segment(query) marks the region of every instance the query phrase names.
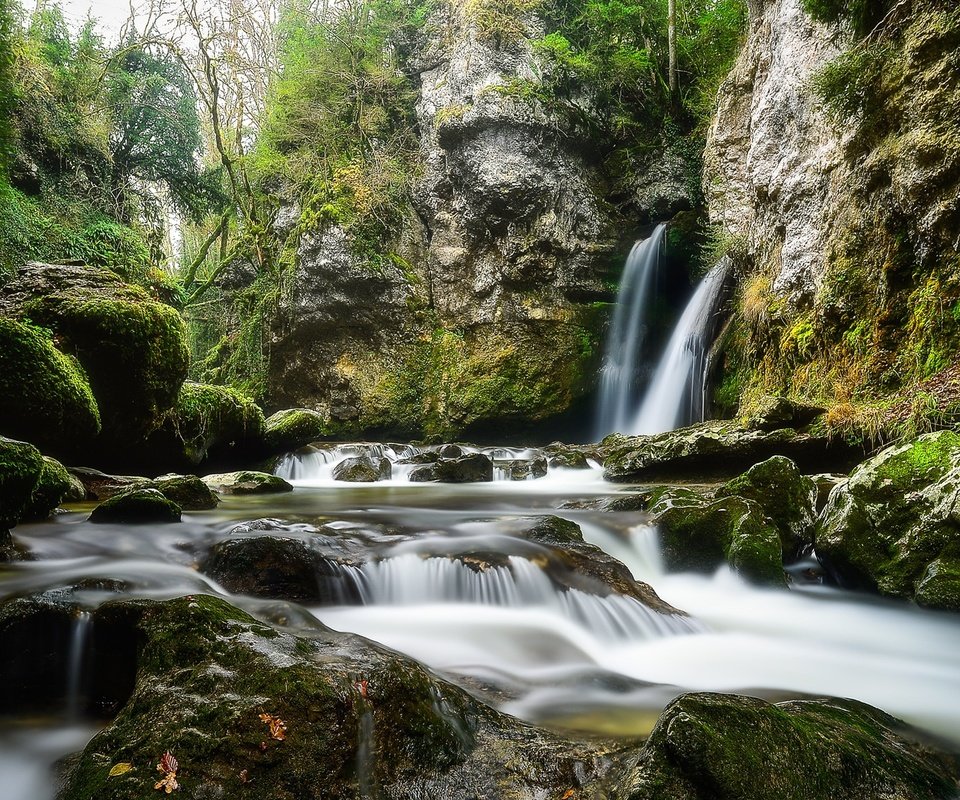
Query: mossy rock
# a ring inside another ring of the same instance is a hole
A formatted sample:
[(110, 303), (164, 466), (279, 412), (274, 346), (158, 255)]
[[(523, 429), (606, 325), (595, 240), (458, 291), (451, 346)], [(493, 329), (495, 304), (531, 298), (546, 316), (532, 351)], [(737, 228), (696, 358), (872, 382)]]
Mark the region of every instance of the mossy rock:
[(43, 464), (38, 482), (35, 488), (29, 506), (24, 510), (22, 520), (37, 520), (46, 518), (72, 492), (76, 491), (73, 479), (64, 466), (54, 459), (43, 455)]
[(949, 430), (924, 435), (909, 443), (888, 448), (855, 469), (846, 483), (833, 490), (817, 524), (816, 551), (824, 565), (844, 583), (940, 608), (960, 611), (960, 587), (955, 568), (960, 556), (960, 524), (955, 511), (960, 500), (960, 434)]
[(741, 800), (860, 800), (867, 798), (901, 798), (905, 800), (941, 800), (955, 795), (956, 763), (914, 737), (904, 723), (878, 710), (852, 700), (812, 700), (771, 704), (755, 698), (709, 694), (686, 694), (674, 701), (662, 714), (644, 749), (645, 770), (629, 799), (690, 800), (697, 798), (727, 798)]
[(664, 561), (668, 569), (680, 571), (712, 572), (725, 563), (747, 580), (761, 584), (784, 585), (783, 560), (779, 532), (757, 503), (738, 497), (729, 497), (711, 501), (686, 498), (684, 504), (673, 504), (657, 516), (654, 521), (660, 534)]
[[(66, 768), (59, 800), (132, 800), (159, 795), (152, 789), (159, 776), (153, 767), (167, 750), (176, 756), (181, 796), (239, 798), (250, 794), (278, 800), (349, 800), (379, 796), (408, 800), (429, 797), (561, 797), (574, 780), (585, 782), (600, 795), (614, 789), (602, 757), (613, 749), (606, 744), (574, 742), (531, 727), (483, 706), (463, 691), (434, 676), (416, 662), (357, 637), (318, 627), (299, 636), (263, 625), (219, 598), (202, 595), (159, 603), (145, 601), (109, 603), (96, 611), (94, 625), (127, 626), (127, 640), (139, 643), (134, 661), (126, 669), (137, 676), (131, 694), (114, 720), (95, 736)], [(132, 763), (137, 769), (110, 777), (116, 763)], [(283, 721), (282, 739), (271, 734), (270, 719)]]
[(295, 450), (317, 441), (327, 438), (331, 434), (327, 420), (320, 413), (307, 409), (295, 408), (278, 411), (266, 419), (264, 435), (264, 447), (269, 454), (278, 454)]
[(84, 497), (79, 499), (89, 499), (102, 501), (119, 494), (138, 488), (151, 488), (152, 480), (142, 476), (129, 476), (113, 475), (88, 467), (70, 467), (68, 471), (73, 478), (80, 482), (84, 490)]
[(774, 523), (779, 531), (784, 554), (789, 557), (796, 556), (813, 543), (813, 530), (816, 519), (817, 487), (813, 481), (801, 473), (794, 462), (783, 456), (775, 456), (752, 467), (746, 472), (721, 487), (716, 494), (717, 498), (739, 496), (755, 502)]
[(744, 420), (745, 427), (766, 431), (772, 431), (784, 428), (800, 429), (810, 425), (825, 412), (823, 408), (782, 396), (774, 396), (766, 395), (755, 402)]
[(481, 453), (472, 453), (448, 460), (442, 459), (434, 465), (434, 479), (439, 482), (448, 483), (487, 482), (493, 480), (493, 462), (489, 457)]
[(505, 461), (499, 461), (495, 462), (497, 467), (508, 471), (510, 480), (515, 481), (522, 481), (541, 478), (546, 476), (548, 472), (548, 463), (545, 457), (539, 457), (532, 459), (513, 459)]
[(374, 482), (390, 479), (392, 474), (392, 465), (388, 459), (381, 457), (358, 456), (345, 459), (335, 466), (332, 473), (334, 480), (346, 482)]
[(169, 500), (158, 490), (150, 488), (140, 488), (113, 496), (96, 507), (90, 514), (89, 521), (93, 523), (110, 524), (166, 523), (175, 523), (181, 521), (181, 509), (177, 504)]
[(583, 452), (572, 449), (558, 449), (553, 451), (548, 451), (548, 465), (552, 468), (572, 469), (581, 470), (589, 469), (590, 467), (587, 457)]
[(89, 444), (100, 431), (101, 426), (98, 408), (85, 374), (76, 361), (60, 352), (53, 344), (48, 331), (8, 318), (0, 317), (0, 434), (28, 441), (46, 450), (61, 453), (75, 453)]
[(238, 472), (214, 474), (202, 477), (202, 481), (213, 491), (219, 494), (257, 494), (280, 493), (293, 491), (293, 486), (281, 478), (265, 473), (253, 471), (238, 471)]
[(174, 404), (187, 372), (188, 356), (185, 324), (176, 309), (155, 301), (141, 288), (126, 284), (111, 271), (92, 267), (30, 263), (24, 266), (0, 290), (0, 311), (51, 330), (60, 349), (79, 360), (87, 376), (100, 413), (104, 443), (121, 451), (159, 427), (164, 415)]
[(32, 506), (34, 493), (41, 479), (45, 466), (43, 458), (39, 451), (31, 444), (0, 437), (0, 530), (14, 527)]
[(223, 461), (258, 455), (262, 452), (265, 422), (262, 411), (252, 399), (231, 388), (187, 381), (180, 389), (175, 407), (167, 416), (161, 429), (151, 436), (149, 444), (161, 461), (174, 465), (195, 466), (210, 458)]
[(215, 508), (219, 503), (219, 499), (200, 478), (194, 475), (167, 475), (158, 477), (151, 485), (162, 493), (167, 499), (175, 503), (184, 510), (207, 510)]

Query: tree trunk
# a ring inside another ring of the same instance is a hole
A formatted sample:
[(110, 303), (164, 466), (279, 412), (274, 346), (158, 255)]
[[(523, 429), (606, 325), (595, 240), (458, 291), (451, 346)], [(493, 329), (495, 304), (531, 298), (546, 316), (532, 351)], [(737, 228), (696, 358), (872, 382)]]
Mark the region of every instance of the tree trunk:
[(678, 88), (677, 71), (676, 36), (676, 0), (668, 0), (668, 48), (669, 70), (669, 88), (672, 97), (675, 97)]

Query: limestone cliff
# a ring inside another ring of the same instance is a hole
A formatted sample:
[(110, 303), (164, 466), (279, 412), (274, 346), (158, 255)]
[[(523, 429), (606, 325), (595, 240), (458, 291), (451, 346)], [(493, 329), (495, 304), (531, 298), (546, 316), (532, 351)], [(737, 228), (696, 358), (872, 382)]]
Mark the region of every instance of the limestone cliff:
[[(602, 332), (623, 247), (642, 220), (642, 207), (676, 208), (687, 202), (677, 181), (638, 180), (632, 197), (615, 209), (601, 168), (602, 148), (571, 123), (570, 116), (541, 101), (548, 68), (533, 50), (530, 39), (543, 34), (541, 22), (532, 12), (515, 17), (510, 34), (485, 28), (483, 3), (439, 3), (425, 34), (406, 48), (403, 64), (416, 89), (413, 110), (419, 142), (418, 171), (403, 229), (387, 247), (395, 255), (374, 269), (355, 254), (347, 236), (334, 225), (301, 238), (291, 279), (282, 297), (271, 343), (270, 403), (311, 407), (329, 416), (333, 433), (413, 436), (500, 433), (576, 413), (594, 388)], [(576, 103), (582, 119), (596, 113), (587, 91)], [(287, 209), (282, 217), (296, 217), (297, 209)]]
[(867, 403), (879, 417), (904, 415), (903, 404), (925, 391), (932, 413), (946, 414), (954, 400), (938, 393), (960, 350), (960, 17), (956, 4), (927, 0), (889, 4), (881, 23), (864, 35), (811, 20), (800, 0), (751, 0), (749, 38), (721, 92), (706, 151), (705, 187), (713, 220), (720, 224), (741, 256), (741, 293), (735, 324), (727, 340), (726, 394), (739, 393), (746, 406), (763, 391), (805, 395), (832, 406), (832, 420), (843, 426)]

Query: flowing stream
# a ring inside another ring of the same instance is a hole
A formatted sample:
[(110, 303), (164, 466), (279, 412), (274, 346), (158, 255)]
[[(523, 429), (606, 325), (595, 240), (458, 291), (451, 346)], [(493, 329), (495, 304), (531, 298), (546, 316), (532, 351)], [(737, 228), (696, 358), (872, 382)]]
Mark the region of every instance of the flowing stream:
[[(195, 568), (212, 545), (229, 536), (238, 522), (266, 517), (281, 520), (283, 536), (341, 538), (362, 555), (338, 574), (355, 589), (359, 603), (307, 607), (288, 627), (323, 625), (363, 635), (410, 655), (507, 712), (534, 723), (605, 734), (635, 735), (647, 732), (666, 703), (686, 689), (743, 692), (774, 699), (826, 694), (859, 698), (960, 745), (960, 615), (933, 612), (799, 581), (791, 591), (752, 588), (724, 570), (714, 575), (671, 574), (662, 567), (656, 533), (642, 514), (592, 510), (591, 501), (630, 489), (605, 483), (596, 467), (586, 470), (552, 469), (540, 479), (456, 485), (409, 483), (397, 469), (391, 482), (342, 484), (329, 477), (334, 462), (374, 446), (355, 445), (309, 450), (287, 459), (280, 468), (296, 483), (293, 494), (226, 498), (216, 511), (186, 513), (177, 525), (99, 526), (86, 522), (89, 507), (78, 507), (47, 522), (20, 526), (13, 534), (35, 559), (0, 566), (0, 599), (49, 592), (68, 596), (80, 611), (64, 640), (63, 709), (47, 717), (7, 718), (0, 730), (0, 766), (5, 800), (49, 800), (54, 790), (49, 764), (82, 746), (99, 722), (83, 715), (83, 693), (92, 671), (85, 651), (94, 638), (86, 611), (119, 596), (161, 599), (195, 593), (219, 594), (267, 621), (266, 601), (234, 596)], [(550, 513), (578, 523), (586, 539), (625, 563), (638, 579), (649, 582), (662, 598), (690, 616), (659, 614), (630, 598), (559, 586), (551, 577), (547, 547), (524, 533)], [(394, 444), (379, 451), (393, 461), (411, 457), (418, 449)], [(538, 457), (537, 451), (491, 450), (507, 460)], [(360, 768), (373, 756), (375, 742), (367, 742)]]

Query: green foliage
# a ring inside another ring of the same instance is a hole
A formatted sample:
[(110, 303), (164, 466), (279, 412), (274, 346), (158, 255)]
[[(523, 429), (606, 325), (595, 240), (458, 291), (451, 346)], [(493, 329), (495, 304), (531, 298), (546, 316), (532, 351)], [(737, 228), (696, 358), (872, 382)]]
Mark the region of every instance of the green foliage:
[(845, 22), (851, 25), (854, 32), (859, 36), (864, 36), (871, 32), (883, 19), (893, 4), (893, 0), (803, 0), (804, 9), (816, 20), (831, 24)]
[(212, 446), (260, 442), (264, 432), (264, 415), (253, 400), (237, 391), (226, 387), (187, 382), (181, 388), (176, 406), (170, 414), (169, 420), (177, 436), (183, 445), (186, 456), (192, 463), (199, 463)]
[(10, 120), (13, 108), (15, 87), (14, 74), (14, 34), (15, 22), (13, 8), (14, 0), (0, 0), (0, 177), (4, 174), (11, 155), (12, 133)]
[(844, 124), (852, 120), (861, 120), (881, 107), (882, 78), (893, 56), (888, 47), (878, 43), (853, 48), (843, 53), (825, 65), (812, 77), (812, 90), (824, 105), (835, 123)]

